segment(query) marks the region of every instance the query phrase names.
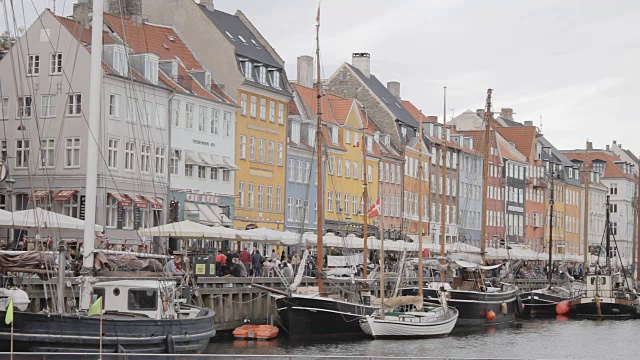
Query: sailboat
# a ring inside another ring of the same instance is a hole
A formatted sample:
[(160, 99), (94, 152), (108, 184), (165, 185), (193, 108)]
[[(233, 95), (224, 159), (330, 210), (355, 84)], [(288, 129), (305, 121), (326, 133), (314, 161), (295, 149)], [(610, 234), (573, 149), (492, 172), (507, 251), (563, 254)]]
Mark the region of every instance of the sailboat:
[[(444, 229), (441, 233), (440, 273), (441, 277), (440, 282), (431, 283), (426, 287), (409, 287), (402, 290), (402, 295), (417, 295), (422, 291), (425, 303), (437, 303), (440, 298), (441, 288), (447, 289), (448, 303), (459, 311), (457, 326), (491, 326), (511, 323), (515, 321), (515, 316), (518, 306), (517, 287), (511, 284), (501, 283), (489, 284), (483, 272), (495, 269), (501, 265), (484, 266), (463, 261), (448, 261), (445, 257), (445, 235)], [(487, 199), (488, 191), (488, 168), (490, 131), (492, 118), (491, 107), (491, 99), (492, 89), (488, 89), (487, 94), (485, 116), (485, 139), (484, 164), (483, 199)], [(458, 276), (454, 277), (452, 284), (446, 283), (444, 277), (444, 270), (448, 268), (456, 271)], [(486, 221), (482, 221), (481, 250), (484, 259), (486, 243), (485, 231), (486, 227)], [(443, 173), (442, 178), (446, 179), (445, 155), (447, 142), (443, 141), (442, 162)], [(442, 213), (445, 214), (445, 202), (446, 182), (443, 181), (443, 188)], [(482, 214), (486, 214), (486, 201), (483, 201)], [(446, 91), (445, 94), (445, 117), (444, 126), (446, 126)], [(442, 227), (442, 230), (445, 226), (443, 216)]]
[[(373, 314), (367, 316), (359, 321), (362, 331), (375, 339), (394, 338), (402, 339), (446, 336), (452, 331), (458, 318), (458, 310), (447, 306), (446, 295), (444, 291), (440, 291), (441, 306), (423, 308), (423, 286), (418, 287), (419, 292), (417, 296), (408, 296), (391, 298), (385, 302), (384, 296), (385, 292), (384, 271), (384, 244), (383, 219), (380, 215), (380, 237), (381, 241), (380, 250), (380, 288), (381, 308)], [(423, 284), (423, 257), (422, 226), (418, 226), (418, 284)], [(423, 177), (425, 173), (422, 169), (423, 163), (421, 159), (424, 141), (422, 135), (422, 124), (420, 124), (419, 139), (421, 145), (418, 160), (419, 176)], [(393, 309), (402, 306), (415, 306), (416, 311), (396, 311), (385, 313), (387, 308)], [(422, 223), (422, 216), (423, 206), (418, 206), (418, 221)], [(423, 186), (419, 186), (418, 195), (418, 203), (421, 204)]]
[[(322, 160), (323, 148), (321, 99), (319, 29), (320, 25), (318, 16), (316, 27), (316, 42), (317, 82), (316, 86), (317, 98), (317, 124), (315, 146), (316, 144), (318, 182), (317, 191), (318, 195), (317, 214), (317, 251), (316, 258), (317, 290), (307, 294), (296, 292), (291, 288), (288, 293), (275, 295), (277, 311), (284, 329), (290, 337), (329, 336), (342, 336), (349, 335), (362, 336), (358, 321), (362, 317), (373, 313), (378, 307), (367, 305), (363, 300), (359, 303), (347, 301), (327, 296), (324, 289), (323, 258), (323, 204), (324, 192), (321, 180), (323, 176)], [(367, 181), (366, 175), (363, 181)], [(302, 266), (298, 271), (302, 271)]]
[(586, 290), (581, 296), (570, 301), (570, 313), (572, 317), (596, 319), (628, 319), (640, 317), (640, 298), (637, 293), (630, 285), (631, 278), (626, 275), (621, 259), (620, 264), (621, 273), (615, 272), (612, 265), (610, 209), (609, 197), (607, 194), (606, 201), (605, 246), (605, 255), (606, 263), (604, 267), (600, 266), (599, 262), (595, 264), (595, 271), (585, 275)]
[[(83, 266), (87, 275), (81, 277), (79, 309), (66, 310), (62, 294), (64, 287), (65, 251), (60, 251), (58, 261), (58, 311), (54, 313), (47, 311), (31, 312), (27, 310), (28, 296), (19, 290), (11, 291), (0, 299), (0, 317), (5, 318), (7, 304), (12, 300), (18, 305), (14, 311), (12, 325), (0, 323), (0, 348), (5, 351), (10, 348), (18, 351), (110, 353), (119, 352), (160, 353), (201, 353), (215, 334), (213, 318), (215, 313), (207, 309), (189, 305), (180, 296), (180, 287), (173, 278), (143, 279), (133, 279), (113, 281), (97, 281), (89, 275), (94, 272), (94, 261), (98, 144), (89, 140), (87, 153), (86, 206), (84, 229)], [(92, 46), (90, 72), (90, 109), (88, 123), (89, 139), (100, 139), (100, 131), (102, 52), (102, 40), (104, 0), (93, 0)], [(92, 300), (102, 298), (103, 311), (99, 315), (88, 315)], [(26, 252), (20, 254), (39, 256), (38, 252)], [(42, 269), (32, 269), (31, 273), (42, 273)]]
[(557, 315), (568, 315), (570, 309), (568, 301), (574, 298), (570, 289), (552, 286), (552, 281), (553, 243), (553, 215), (554, 199), (554, 180), (555, 176), (551, 174), (550, 204), (549, 219), (549, 249), (548, 247), (549, 257), (548, 286), (545, 288), (521, 293), (519, 297), (522, 303), (522, 310), (519, 315), (526, 318), (535, 317), (554, 317)]

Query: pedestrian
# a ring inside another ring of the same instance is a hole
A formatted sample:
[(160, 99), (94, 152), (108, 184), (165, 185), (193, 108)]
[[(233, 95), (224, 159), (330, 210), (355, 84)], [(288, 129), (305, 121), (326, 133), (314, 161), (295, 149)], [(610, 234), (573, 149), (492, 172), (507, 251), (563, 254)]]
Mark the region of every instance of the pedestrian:
[(275, 250), (276, 249), (272, 249), (272, 252), (270, 258), (273, 260), (278, 260), (279, 257)]
[(163, 271), (168, 273), (175, 274), (183, 274), (184, 272), (182, 266), (182, 255), (175, 255), (173, 259), (171, 260), (164, 266)]
[(282, 266), (281, 271), (282, 269), (282, 275), (285, 277), (292, 277), (293, 275), (293, 270), (289, 264), (285, 261), (282, 262)]
[(227, 274), (228, 273), (228, 269), (226, 269), (227, 259), (226, 255), (224, 254), (222, 250), (219, 250), (218, 253), (215, 258), (216, 266), (216, 275), (219, 276), (224, 276), (226, 271)]
[(259, 252), (257, 248), (256, 248), (251, 256), (252, 267), (253, 271), (253, 276), (255, 277), (259, 277), (263, 274), (261, 274), (262, 264), (264, 260), (264, 258)]
[(300, 263), (300, 257), (296, 251), (294, 251), (294, 252), (291, 259), (291, 265), (293, 266), (293, 270), (296, 271)]

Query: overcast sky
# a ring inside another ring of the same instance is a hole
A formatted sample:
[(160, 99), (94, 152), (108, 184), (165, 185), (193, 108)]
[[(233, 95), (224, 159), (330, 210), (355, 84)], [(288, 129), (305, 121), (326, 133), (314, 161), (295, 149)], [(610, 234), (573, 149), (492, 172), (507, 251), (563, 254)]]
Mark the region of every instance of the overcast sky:
[[(415, 0), (323, 0), (321, 14), (321, 48), (324, 77), (329, 77), (342, 62), (351, 62), (351, 52), (370, 52), (371, 70), (381, 81), (400, 81), (401, 97), (412, 102), (426, 114), (443, 116), (443, 86), (448, 87), (448, 116), (483, 107), (487, 88), (494, 88), (494, 109), (512, 107), (517, 121), (532, 120), (538, 126), (542, 117), (543, 133), (557, 147), (563, 149), (583, 147), (587, 138), (601, 148), (615, 140), (640, 155), (640, 146), (637, 142), (640, 124), (636, 110), (640, 93), (637, 87), (640, 82), (640, 1), (542, 0), (515, 1), (509, 0), (447, 0), (437, 1)], [(318, 2), (313, 0), (215, 0), (216, 8), (233, 13), (237, 8), (244, 12), (287, 63), (286, 69), (290, 79), (296, 79), (295, 57), (305, 54), (311, 55), (315, 48), (315, 19)], [(33, 23), (36, 12), (53, 5), (53, 0), (16, 0), (25, 7), (24, 21), (21, 9), (16, 13), (20, 25)], [(57, 13), (70, 13), (72, 0), (57, 0)], [(5, 29), (4, 14), (0, 28)]]

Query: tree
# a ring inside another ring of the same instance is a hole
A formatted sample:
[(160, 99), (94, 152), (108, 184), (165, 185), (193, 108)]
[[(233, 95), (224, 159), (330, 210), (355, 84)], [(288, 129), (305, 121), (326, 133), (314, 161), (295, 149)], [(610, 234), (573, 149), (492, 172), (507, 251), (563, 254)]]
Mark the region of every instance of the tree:
[(0, 36), (0, 46), (5, 50), (9, 50), (17, 41), (20, 36), (25, 32), (25, 27), (21, 27), (17, 30), (19, 35), (15, 35), (9, 31), (8, 30), (3, 32)]

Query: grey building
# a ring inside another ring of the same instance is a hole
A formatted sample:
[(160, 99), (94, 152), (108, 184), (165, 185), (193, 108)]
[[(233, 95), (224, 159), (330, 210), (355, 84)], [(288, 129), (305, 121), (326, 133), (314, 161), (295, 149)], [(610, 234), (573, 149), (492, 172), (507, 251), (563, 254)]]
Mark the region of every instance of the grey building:
[(473, 138), (469, 136), (465, 136), (461, 134), (452, 135), (452, 140), (461, 147), (459, 158), (459, 187), (458, 206), (459, 240), (473, 246), (480, 247), (481, 225), (482, 197), (483, 175), (483, 157), (474, 150)]

